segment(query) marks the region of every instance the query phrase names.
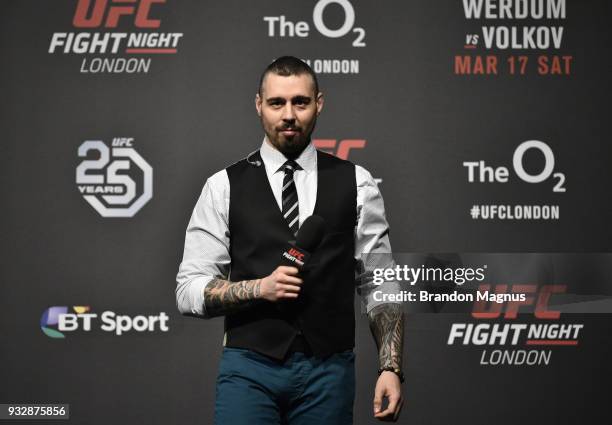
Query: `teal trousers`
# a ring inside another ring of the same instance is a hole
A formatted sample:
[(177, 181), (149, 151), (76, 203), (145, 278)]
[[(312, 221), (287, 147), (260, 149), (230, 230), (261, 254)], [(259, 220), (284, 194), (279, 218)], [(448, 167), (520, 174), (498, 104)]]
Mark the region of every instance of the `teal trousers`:
[(216, 384), (215, 425), (351, 425), (353, 421), (353, 406), (355, 390), (355, 371), (354, 367), (355, 355), (352, 350), (334, 354), (326, 358), (307, 356), (300, 352), (292, 353), (282, 362), (246, 349), (224, 347)]

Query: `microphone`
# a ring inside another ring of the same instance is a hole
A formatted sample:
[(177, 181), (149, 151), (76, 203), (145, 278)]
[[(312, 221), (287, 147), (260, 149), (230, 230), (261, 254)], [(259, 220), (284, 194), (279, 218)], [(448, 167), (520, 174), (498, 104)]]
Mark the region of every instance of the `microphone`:
[(322, 217), (315, 215), (310, 215), (304, 222), (298, 231), (295, 245), (289, 243), (282, 255), (281, 261), (281, 265), (293, 266), (297, 268), (301, 271), (308, 260), (311, 254), (319, 245), (323, 238), (325, 227), (325, 222)]
[(262, 164), (263, 163), (259, 160), (252, 161), (251, 158), (251, 156), (258, 152), (257, 150), (252, 152), (246, 157), (247, 164), (248, 163), (256, 167), (260, 167)]
[[(323, 238), (325, 230), (325, 222), (322, 217), (315, 215), (310, 215), (304, 222), (298, 231), (295, 245), (289, 243), (282, 255), (280, 265), (296, 267), (301, 273), (311, 254), (319, 245)], [(287, 299), (279, 301), (276, 305), (279, 310), (286, 314), (290, 312), (291, 305), (297, 300), (292, 300)]]

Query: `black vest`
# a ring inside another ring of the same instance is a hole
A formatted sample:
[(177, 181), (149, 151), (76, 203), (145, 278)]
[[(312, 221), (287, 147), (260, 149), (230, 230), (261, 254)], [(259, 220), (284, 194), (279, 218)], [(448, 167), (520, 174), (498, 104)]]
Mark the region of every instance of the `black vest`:
[[(226, 346), (247, 348), (278, 359), (283, 358), (300, 328), (314, 355), (322, 357), (354, 347), (355, 319), (354, 315), (355, 259), (354, 229), (356, 221), (356, 185), (354, 164), (317, 150), (318, 183), (316, 202), (313, 214), (321, 216), (326, 222), (325, 236), (301, 272), (304, 282), (298, 298), (274, 303), (264, 300), (246, 310), (225, 316)], [(230, 278), (234, 282), (266, 277), (280, 264), (282, 253), (289, 241), (295, 240), (276, 202), (262, 162), (260, 166), (253, 165), (262, 158), (258, 152), (250, 156), (250, 163), (244, 159), (226, 168), (230, 184), (229, 222), (231, 267)]]

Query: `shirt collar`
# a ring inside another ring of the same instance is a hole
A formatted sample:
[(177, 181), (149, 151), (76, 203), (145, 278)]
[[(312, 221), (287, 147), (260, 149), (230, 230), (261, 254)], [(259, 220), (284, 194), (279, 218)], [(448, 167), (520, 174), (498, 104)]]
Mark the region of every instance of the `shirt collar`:
[[(279, 151), (275, 148), (264, 138), (260, 150), (260, 154), (266, 168), (267, 174), (273, 174), (279, 170), (288, 159)], [(317, 164), (317, 160), (316, 149), (311, 141), (301, 153), (295, 161), (300, 165), (300, 167), (308, 173), (316, 170)]]

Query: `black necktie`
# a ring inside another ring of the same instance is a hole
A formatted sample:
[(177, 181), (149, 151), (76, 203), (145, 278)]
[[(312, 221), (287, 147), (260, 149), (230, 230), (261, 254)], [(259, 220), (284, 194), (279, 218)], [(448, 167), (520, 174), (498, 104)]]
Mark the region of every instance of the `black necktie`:
[(288, 225), (294, 235), (296, 235), (299, 228), (299, 214), (298, 197), (296, 188), (293, 177), (294, 171), (301, 167), (293, 160), (288, 160), (282, 167), (285, 173), (283, 181), (282, 194), (282, 213), (287, 222)]

